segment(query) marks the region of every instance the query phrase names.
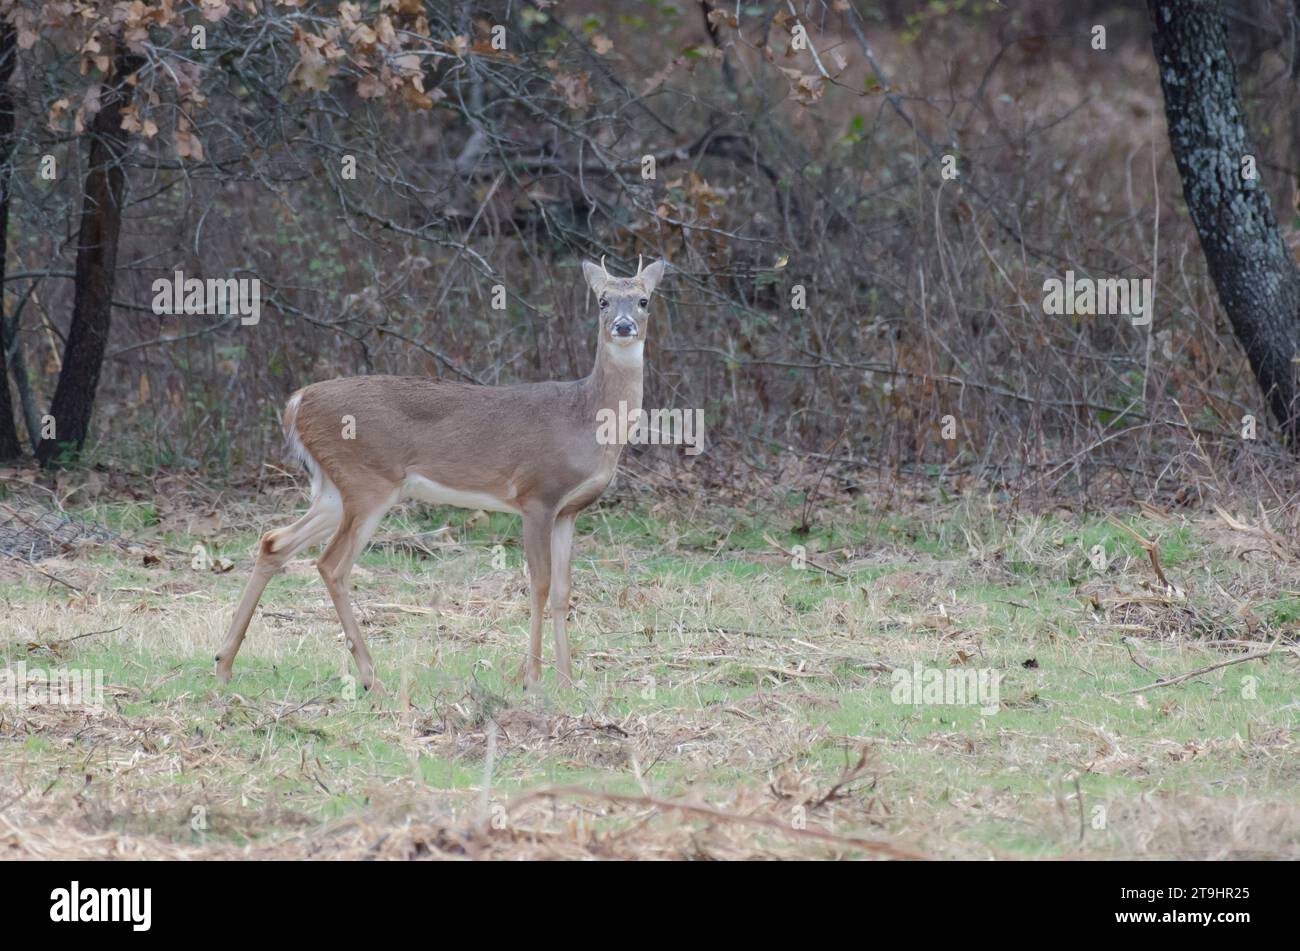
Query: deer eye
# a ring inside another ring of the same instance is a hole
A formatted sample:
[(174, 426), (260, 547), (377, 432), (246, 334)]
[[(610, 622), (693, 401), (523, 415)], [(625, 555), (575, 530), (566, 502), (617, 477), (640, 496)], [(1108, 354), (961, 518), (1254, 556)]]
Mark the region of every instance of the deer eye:
[(606, 309), (608, 306), (608, 300), (603, 298), (599, 302), (599, 307), (602, 309)]
[(648, 305), (648, 299), (642, 298), (639, 302), (639, 306), (644, 310)]

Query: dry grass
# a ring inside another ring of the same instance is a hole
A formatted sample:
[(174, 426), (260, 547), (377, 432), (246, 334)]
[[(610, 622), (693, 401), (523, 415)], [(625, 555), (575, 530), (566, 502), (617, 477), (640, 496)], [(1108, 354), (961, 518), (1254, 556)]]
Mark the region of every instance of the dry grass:
[[(0, 570), (5, 662), (105, 670), (105, 710), (0, 707), (0, 855), (13, 857), (650, 858), (869, 857), (1300, 857), (1295, 637), (1300, 573), (1285, 527), (1265, 535), (1260, 517), (1120, 512), (1121, 527), (1099, 516), (1012, 514), (974, 496), (895, 512), (840, 501), (815, 510), (811, 536), (790, 534), (800, 509), (647, 509), (612, 503), (582, 521), (573, 625), (582, 681), (576, 690), (526, 694), (512, 679), (522, 653), (527, 604), (515, 526), (508, 519), (436, 518), (414, 509), (387, 523), (356, 577), (356, 602), (389, 695), (355, 697), (334, 611), (307, 561), (272, 583), (228, 689), (214, 685), (208, 667), (244, 578), (255, 531), (293, 503), (275, 498), (204, 524), (204, 507), (161, 513), (103, 500), (83, 513), (133, 541), (134, 548), (86, 544), (30, 567), (8, 559)], [(919, 662), (938, 670), (987, 668), (1003, 675), (998, 709), (893, 703), (891, 671)], [(1273, 656), (1207, 672), (1176, 686), (1123, 693), (1272, 644)], [(236, 565), (229, 573), (193, 570), (187, 553), (198, 538)], [(1166, 587), (1129, 529), (1159, 546)], [(794, 544), (833, 573), (790, 566)], [(1096, 543), (1110, 554), (1104, 571), (1088, 560)]]

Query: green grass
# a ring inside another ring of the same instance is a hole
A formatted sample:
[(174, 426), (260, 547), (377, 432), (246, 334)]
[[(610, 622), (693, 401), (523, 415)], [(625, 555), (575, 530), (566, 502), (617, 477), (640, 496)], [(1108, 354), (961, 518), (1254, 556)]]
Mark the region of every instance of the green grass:
[[(1101, 517), (1009, 515), (970, 500), (882, 517), (861, 504), (818, 510), (813, 532), (796, 534), (803, 499), (772, 513), (719, 508), (668, 515), (604, 504), (579, 521), (572, 634), (581, 682), (527, 693), (513, 678), (525, 648), (527, 605), (517, 523), (503, 516), (411, 509), (386, 523), (354, 578), (355, 602), (388, 695), (376, 700), (357, 688), (333, 609), (308, 561), (273, 580), (227, 687), (210, 678), (211, 660), (245, 580), (258, 530), (286, 520), (254, 510), (243, 523), (191, 538), (151, 505), (96, 504), (82, 513), (149, 546), (188, 552), (197, 541), (237, 563), (228, 574), (192, 570), (187, 553), (146, 568), (140, 554), (92, 547), (42, 566), (80, 588), (78, 592), (29, 570), (0, 579), (9, 633), (0, 644), (5, 663), (102, 669), (110, 701), (101, 716), (49, 706), (18, 711), (0, 724), (0, 797), (41, 790), (40, 805), (12, 807), (13, 821), (37, 834), (55, 826), (70, 855), (105, 831), (155, 853), (358, 854), (380, 837), (398, 855), (457, 850), (427, 830), (450, 830), (497, 855), (571, 848), (594, 854), (860, 854), (860, 848), (801, 837), (799, 824), (936, 856), (1003, 857), (1300, 855), (1295, 659), (1289, 652), (1212, 671), (1175, 686), (1125, 692), (1238, 655), (1242, 648), (1207, 641), (1293, 639), (1300, 615), (1295, 568), (1230, 557), (1206, 520), (1126, 516), (1123, 523), (1156, 543), (1176, 594), (1153, 589), (1150, 563), (1132, 535)], [(937, 671), (983, 669), (1001, 676), (997, 708), (894, 702), (892, 669), (919, 663)], [(722, 820), (622, 804), (521, 798), (554, 786), (709, 804), (738, 818)], [(429, 558), (384, 546), (414, 535), (433, 552)], [(786, 551), (803, 544), (813, 565), (797, 570)], [(788, 831), (743, 826), (741, 817), (774, 819)], [(1088, 558), (1096, 544), (1108, 552), (1104, 571)], [(493, 568), (495, 545), (504, 546), (506, 568)]]

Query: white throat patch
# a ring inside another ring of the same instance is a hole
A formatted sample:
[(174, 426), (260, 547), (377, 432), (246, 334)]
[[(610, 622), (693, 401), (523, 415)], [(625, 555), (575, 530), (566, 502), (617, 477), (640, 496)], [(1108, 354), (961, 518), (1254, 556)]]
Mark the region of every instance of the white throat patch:
[(645, 339), (639, 339), (630, 343), (622, 344), (615, 341), (606, 343), (608, 357), (613, 364), (623, 368), (640, 367), (643, 363)]

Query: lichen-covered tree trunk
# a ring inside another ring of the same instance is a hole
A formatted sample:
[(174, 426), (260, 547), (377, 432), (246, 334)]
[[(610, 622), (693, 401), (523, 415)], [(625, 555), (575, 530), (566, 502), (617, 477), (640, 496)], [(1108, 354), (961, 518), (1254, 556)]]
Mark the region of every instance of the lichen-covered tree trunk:
[(13, 101), (9, 83), (17, 53), (15, 32), (11, 24), (0, 24), (0, 461), (13, 459), (21, 456), (22, 448), (16, 428), (8, 378), (6, 345), (8, 341), (2, 327), (5, 318), (2, 305), (7, 247), (7, 228), (9, 215), (11, 167), (10, 160), (13, 149), (13, 137), (15, 122)]
[(1236, 71), (1228, 49), (1225, 24), (1218, 0), (1147, 0), (1153, 25), (1153, 46), (1165, 100), (1171, 149), (1181, 175), (1185, 198), (1222, 305), (1245, 352), (1270, 409), (1292, 449), (1300, 449), (1295, 358), (1300, 340), (1300, 273), (1279, 232), (1263, 183), (1243, 176), (1243, 168), (1264, 166), (1250, 145), (1238, 94)]
[(130, 101), (132, 87), (124, 80), (140, 66), (139, 58), (119, 52), (114, 61), (114, 75), (101, 92), (101, 108), (90, 125), (89, 165), (82, 196), (82, 210), (75, 267), (73, 312), (61, 370), (51, 408), (55, 426), (55, 438), (41, 440), (36, 455), (43, 466), (59, 460), (65, 447), (81, 448), (87, 436), (109, 332), (125, 186), (124, 156), (127, 140), (121, 128), (122, 110)]

